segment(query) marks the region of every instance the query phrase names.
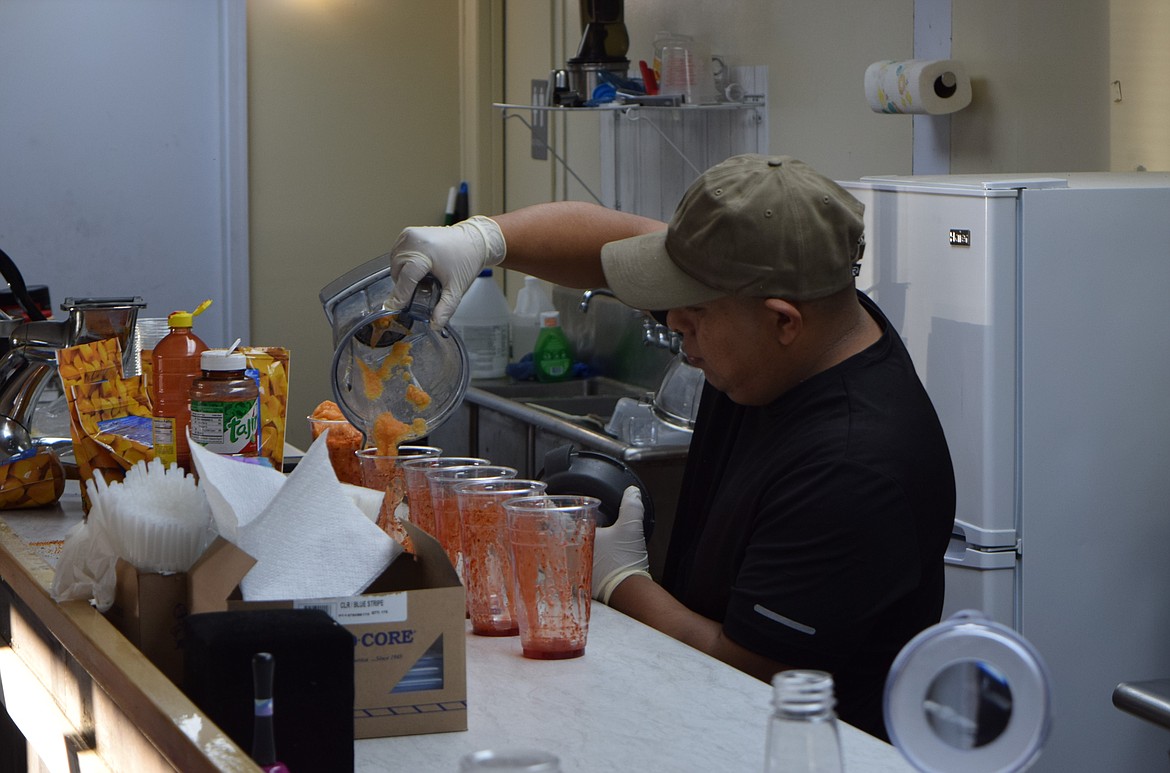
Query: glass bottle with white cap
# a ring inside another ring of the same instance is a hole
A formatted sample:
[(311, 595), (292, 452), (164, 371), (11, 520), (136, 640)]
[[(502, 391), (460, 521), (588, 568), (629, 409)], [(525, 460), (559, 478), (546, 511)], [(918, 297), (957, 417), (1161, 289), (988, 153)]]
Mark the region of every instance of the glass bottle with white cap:
[(840, 773), (843, 769), (842, 754), (834, 708), (835, 702), (833, 677), (828, 673), (814, 670), (787, 670), (776, 674), (772, 679), (774, 711), (768, 726), (764, 773)]

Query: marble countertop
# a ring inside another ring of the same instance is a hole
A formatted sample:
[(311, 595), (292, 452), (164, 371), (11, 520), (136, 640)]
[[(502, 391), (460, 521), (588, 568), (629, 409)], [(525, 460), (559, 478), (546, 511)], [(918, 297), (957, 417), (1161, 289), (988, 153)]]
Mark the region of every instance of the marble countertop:
[[(467, 635), (468, 731), (461, 732), (361, 740), (355, 746), (355, 770), (361, 773), (384, 771), (458, 771), (461, 756), (482, 749), (512, 747), (537, 748), (559, 756), (563, 773), (611, 771), (757, 771), (763, 768), (766, 729), (771, 710), (771, 687), (601, 604), (594, 604), (585, 656), (574, 660), (540, 661), (522, 657), (518, 638)], [(905, 773), (913, 770), (893, 746), (840, 722), (846, 771)]]
[[(479, 749), (534, 748), (554, 753), (560, 758), (562, 773), (641, 770), (664, 771), (757, 771), (762, 769), (772, 687), (601, 604), (594, 604), (585, 656), (573, 660), (539, 661), (522, 657), (518, 637), (482, 637), (467, 631), (468, 731), (355, 741), (355, 772), (364, 773), (387, 771), (458, 771), (460, 758)], [(59, 507), (30, 511), (7, 511), (2, 515), (14, 532), (53, 566), (55, 549), (69, 528), (80, 520), (79, 490), (70, 485)], [(844, 723), (839, 723), (846, 771), (873, 773), (911, 773), (913, 769), (894, 747)]]

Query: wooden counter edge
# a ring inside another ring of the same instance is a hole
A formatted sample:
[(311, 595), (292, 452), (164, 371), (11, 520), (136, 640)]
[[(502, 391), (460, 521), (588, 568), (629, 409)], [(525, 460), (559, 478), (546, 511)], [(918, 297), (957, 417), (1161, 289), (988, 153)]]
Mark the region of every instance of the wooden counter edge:
[[(88, 602), (74, 601), (57, 604), (48, 593), (54, 571), (0, 519), (0, 576), (65, 649), (91, 677), (142, 735), (178, 771), (259, 771), (259, 766), (225, 734), (203, 715), (190, 700)], [(191, 719), (200, 718), (198, 739), (190, 737), (177, 723), (178, 718)]]

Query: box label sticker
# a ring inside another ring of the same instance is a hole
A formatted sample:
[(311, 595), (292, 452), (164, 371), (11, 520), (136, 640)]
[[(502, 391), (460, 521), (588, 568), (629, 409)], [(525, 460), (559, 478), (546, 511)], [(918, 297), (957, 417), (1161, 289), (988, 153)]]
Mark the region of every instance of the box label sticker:
[(360, 625), (382, 623), (405, 622), (408, 617), (407, 593), (393, 593), (374, 596), (364, 596), (299, 600), (295, 601), (295, 609), (321, 609), (342, 625)]

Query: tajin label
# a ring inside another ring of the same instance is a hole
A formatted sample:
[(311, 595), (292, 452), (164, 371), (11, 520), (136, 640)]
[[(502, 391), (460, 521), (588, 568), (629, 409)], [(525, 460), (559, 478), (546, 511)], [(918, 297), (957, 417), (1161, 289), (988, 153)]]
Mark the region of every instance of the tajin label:
[(191, 401), (191, 440), (216, 453), (230, 455), (256, 455), (259, 449), (259, 419), (258, 402), (254, 400), (242, 401)]

